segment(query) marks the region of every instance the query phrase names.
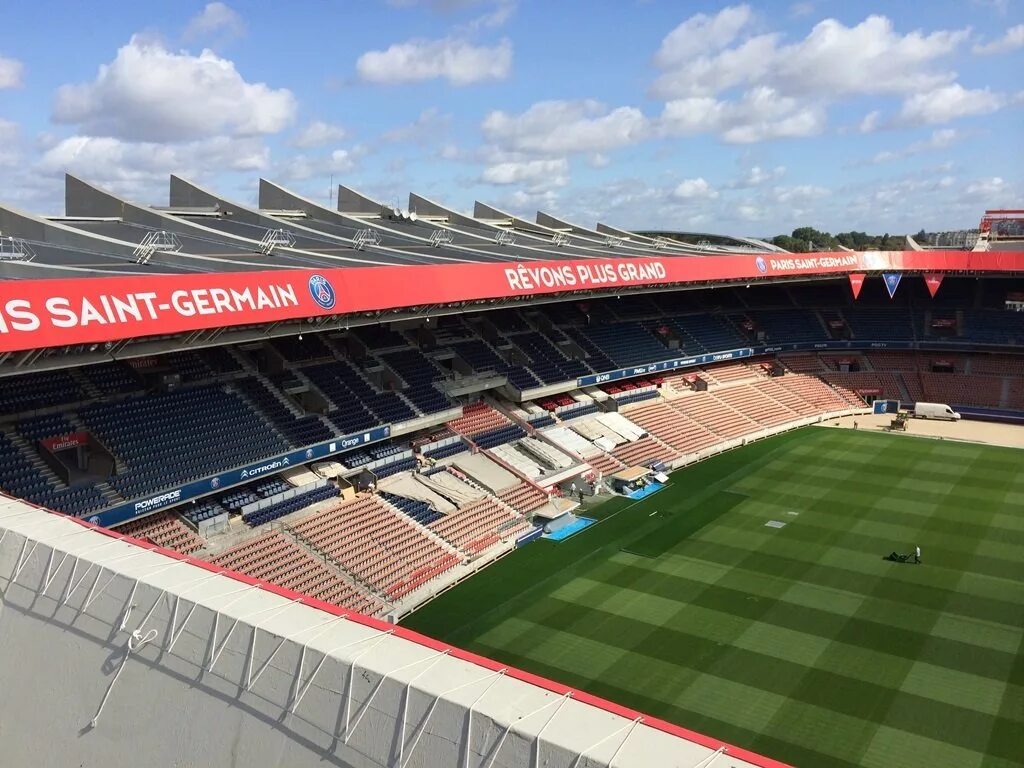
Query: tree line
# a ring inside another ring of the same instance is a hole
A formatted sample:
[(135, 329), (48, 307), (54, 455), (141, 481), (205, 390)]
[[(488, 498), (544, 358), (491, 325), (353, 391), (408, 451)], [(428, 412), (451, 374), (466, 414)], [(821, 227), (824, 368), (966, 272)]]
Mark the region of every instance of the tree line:
[[(842, 250), (840, 246), (854, 250), (904, 250), (906, 241), (904, 234), (892, 235), (888, 233), (880, 235), (870, 235), (864, 232), (852, 231), (833, 234), (817, 230), (811, 227), (801, 227), (793, 230), (792, 235), (778, 235), (770, 238), (769, 242), (788, 251), (797, 253), (806, 252)], [(914, 237), (924, 238), (925, 234), (923, 230)]]

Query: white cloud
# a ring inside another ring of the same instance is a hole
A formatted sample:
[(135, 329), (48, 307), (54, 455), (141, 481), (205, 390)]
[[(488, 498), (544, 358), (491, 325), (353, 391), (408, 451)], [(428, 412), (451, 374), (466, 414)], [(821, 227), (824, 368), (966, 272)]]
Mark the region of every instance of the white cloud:
[(7, 168), (14, 167), (20, 163), (20, 154), (17, 148), (16, 143), (18, 138), (19, 130), (17, 123), (1, 118), (0, 119), (0, 168)]
[(493, 164), (485, 168), (480, 179), (487, 183), (496, 185), (525, 184), (535, 188), (549, 188), (563, 186), (568, 183), (569, 164), (565, 158), (519, 161), (509, 161)]
[(192, 140), (228, 133), (244, 136), (278, 133), (294, 119), (296, 100), (288, 89), (273, 89), (264, 83), (248, 83), (231, 62), (206, 49), (197, 56), (184, 52), (170, 52), (160, 42), (135, 36), (119, 50), (113, 62), (102, 66), (93, 82), (61, 86), (57, 92), (53, 113), (54, 120), (61, 123), (77, 124), (83, 133), (139, 141), (177, 141)]
[(228, 37), (238, 37), (245, 34), (246, 26), (240, 15), (230, 7), (221, 2), (211, 2), (206, 5), (203, 10), (190, 20), (183, 35), (184, 39), (190, 41), (209, 37), (218, 34)]
[(1009, 6), (1009, 0), (971, 0), (972, 4), (987, 9), (995, 10), (1000, 15), (1005, 15)]
[(718, 197), (719, 193), (702, 177), (699, 177), (691, 179), (687, 179), (681, 182), (673, 191), (673, 196), (678, 199), (688, 200), (703, 199), (714, 199)]
[(745, 93), (739, 101), (720, 101), (710, 97), (690, 97), (671, 101), (666, 104), (657, 125), (665, 135), (683, 136), (714, 132), (726, 143), (752, 143), (771, 139), (813, 136), (822, 131), (826, 121), (824, 107), (813, 104), (803, 104), (795, 99), (781, 96), (771, 88), (759, 87)]
[[(910, 93), (951, 81), (953, 74), (936, 70), (933, 65), (939, 59), (952, 53), (968, 36), (969, 30), (937, 31), (926, 35), (918, 31), (902, 35), (895, 32), (890, 20), (882, 16), (870, 16), (856, 26), (848, 27), (833, 18), (820, 21), (802, 41), (787, 45), (782, 45), (780, 34), (763, 34), (739, 40), (735, 46), (708, 53), (722, 46), (722, 41), (734, 42), (740, 27), (725, 23), (737, 14), (737, 8), (726, 8), (710, 21), (700, 14), (683, 23), (712, 31), (717, 23), (726, 31), (719, 35), (709, 32), (710, 46), (692, 42), (681, 47), (680, 55), (655, 57), (665, 71), (654, 83), (654, 95), (670, 98), (715, 94), (734, 87), (769, 86), (786, 95), (834, 98), (845, 95), (894, 94)], [(663, 42), (663, 47), (669, 42), (674, 30)]]
[(784, 205), (793, 205), (804, 204), (822, 199), (830, 195), (830, 191), (826, 188), (815, 185), (805, 184), (788, 187), (775, 187), (770, 192), (770, 199), (776, 203)]
[(790, 15), (794, 17), (801, 17), (809, 15), (814, 12), (815, 6), (813, 2), (795, 2), (790, 7)]
[(447, 13), (470, 7), (479, 4), (482, 0), (386, 0), (388, 5), (399, 8), (406, 8), (418, 6), (426, 6), (435, 11)]
[(638, 142), (647, 136), (648, 119), (635, 107), (622, 107), (609, 111), (605, 105), (593, 100), (538, 102), (517, 116), (501, 111), (490, 112), (484, 119), (481, 127), (486, 138), (504, 149), (521, 152), (560, 155), (577, 152), (603, 152)]
[(1010, 186), (1002, 177), (989, 177), (991, 178), (979, 179), (969, 183), (963, 191), (964, 195), (971, 198), (984, 199), (992, 201), (991, 207), (999, 207), (998, 203), (1010, 190)]
[(319, 146), (343, 140), (347, 136), (347, 132), (342, 126), (328, 123), (318, 120), (314, 120), (302, 129), (291, 141), (294, 146), (304, 148)]
[(593, 168), (603, 168), (608, 166), (611, 161), (609, 157), (602, 153), (594, 153), (587, 158), (587, 165)]
[(750, 23), (753, 15), (749, 5), (726, 7), (713, 17), (702, 13), (694, 15), (674, 28), (663, 40), (655, 56), (655, 64), (662, 68), (668, 68), (689, 60), (701, 54), (720, 50), (734, 41), (742, 29)]
[(878, 129), (880, 123), (881, 113), (879, 110), (873, 110), (864, 117), (858, 127), (859, 133), (871, 133)]
[(734, 189), (743, 189), (757, 187), (780, 178), (785, 174), (786, 170), (785, 166), (778, 166), (774, 168), (765, 168), (754, 165), (746, 172), (743, 177), (731, 183), (729, 186)]
[(381, 138), (384, 142), (427, 144), (438, 140), (446, 135), (452, 120), (452, 116), (443, 112), (436, 107), (431, 107), (421, 112), (413, 122), (388, 130), (382, 134)]
[(15, 141), (19, 131), (17, 124), (4, 118), (0, 118), (0, 145), (13, 143)]
[(750, 204), (742, 204), (737, 207), (737, 212), (742, 219), (748, 221), (759, 221), (766, 218), (766, 211), (761, 207)]
[(506, 38), (493, 47), (478, 46), (464, 39), (445, 38), (436, 40), (415, 39), (392, 45), (384, 51), (369, 51), (360, 56), (356, 64), (357, 73), (363, 81), (381, 84), (401, 84), (436, 79), (444, 79), (457, 86), (464, 86), (484, 81), (505, 79), (511, 71), (513, 52), (511, 42)]
[(877, 153), (871, 160), (871, 164), (880, 164), (934, 150), (947, 148), (961, 138), (962, 134), (954, 129), (935, 129), (928, 139), (914, 142), (905, 147), (895, 150), (887, 150)]
[(8, 57), (0, 56), (0, 90), (18, 87), (22, 85), (23, 65), (20, 61)]
[(901, 124), (912, 125), (944, 123), (957, 118), (995, 112), (1005, 104), (1005, 97), (1000, 94), (991, 92), (988, 88), (969, 90), (956, 83), (932, 90), (914, 94), (904, 100), (898, 119)]
[(326, 178), (331, 175), (349, 172), (356, 168), (363, 153), (361, 148), (348, 149), (337, 149), (325, 156), (312, 156), (300, 154), (291, 157), (276, 165), (274, 171), (276, 177), (284, 181), (302, 181), (316, 177)]
[(468, 33), (473, 33), (482, 29), (493, 29), (504, 26), (514, 14), (517, 8), (517, 2), (513, 0), (497, 0), (493, 8), (468, 23), (465, 28)]
[(165, 144), (150, 142), (128, 142), (108, 137), (73, 136), (62, 140), (43, 152), (37, 166), (42, 174), (63, 174), (66, 170), (134, 198), (147, 196), (166, 186), (168, 174), (173, 173), (192, 178), (205, 178), (216, 172), (230, 171), (248, 173), (265, 171), (269, 166), (270, 152), (259, 138), (241, 139), (223, 136), (175, 144)]
[(1024, 46), (1024, 24), (1019, 24), (1008, 29), (1003, 36), (986, 44), (976, 44), (972, 49), (975, 54), (986, 55), (996, 54), (1008, 52)]
[(449, 14), (480, 6), (487, 7), (482, 14), (460, 28), (470, 33), (483, 29), (492, 29), (504, 25), (514, 13), (517, 7), (517, 0), (386, 0), (388, 5), (398, 8), (426, 7), (435, 12)]

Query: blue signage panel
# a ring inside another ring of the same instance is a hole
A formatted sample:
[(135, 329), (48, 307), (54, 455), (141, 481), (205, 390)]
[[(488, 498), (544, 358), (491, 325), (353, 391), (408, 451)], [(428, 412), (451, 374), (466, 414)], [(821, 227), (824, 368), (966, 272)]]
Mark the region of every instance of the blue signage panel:
[(752, 348), (745, 348), (669, 360), (582, 377), (577, 379), (577, 386), (589, 386), (617, 380), (649, 375), (666, 372), (747, 357), (756, 353)]
[[(732, 350), (721, 352), (698, 355), (585, 376), (577, 379), (577, 387), (591, 386), (619, 380), (690, 368), (747, 357), (793, 351), (858, 351), (876, 349), (938, 349), (950, 347), (950, 342), (877, 341), (863, 340), (840, 340), (834, 341), (790, 343)], [(960, 342), (952, 342), (952, 346), (961, 346)]]
[(312, 446), (276, 456), (248, 466), (234, 469), (168, 490), (147, 498), (131, 501), (105, 510), (89, 517), (90, 522), (106, 527), (118, 525), (137, 517), (246, 482), (294, 466), (319, 459), (363, 445), (380, 441), (390, 437), (390, 425), (373, 428), (365, 432), (344, 436)]

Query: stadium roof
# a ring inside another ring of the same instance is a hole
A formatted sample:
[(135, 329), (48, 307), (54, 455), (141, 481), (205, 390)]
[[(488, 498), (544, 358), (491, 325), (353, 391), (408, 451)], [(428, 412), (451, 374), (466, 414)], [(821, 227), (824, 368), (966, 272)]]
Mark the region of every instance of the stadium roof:
[[(87, 764), (103, 764), (113, 750), (123, 750), (125, 732), (148, 754), (174, 754), (182, 764), (205, 760), (218, 765), (239, 757), (235, 750), (258, 744), (290, 765), (407, 765), (453, 765), (472, 755), (472, 763), (497, 766), (614, 764), (622, 768), (714, 765), (718, 768), (786, 768), (782, 764), (449, 645), (225, 569), (0, 495), (0, 583), (8, 609), (0, 615), (6, 643), (0, 670), (12, 675), (11, 663), (31, 672), (41, 714), (25, 723), (46, 736), (51, 752), (74, 755)], [(117, 676), (106, 675), (113, 645), (129, 647)], [(87, 738), (77, 727), (53, 729), (53, 723), (91, 723)], [(68, 663), (54, 664), (47, 650), (57, 643)], [(23, 735), (18, 748), (29, 749), (37, 734)], [(189, 739), (179, 739), (182, 723), (187, 723)], [(27, 703), (16, 696), (7, 697), (16, 707)]]
[[(258, 208), (229, 200), (175, 175), (170, 178), (169, 206), (151, 207), (136, 204), (70, 175), (65, 178), (65, 215), (44, 218), (0, 205), (0, 231), (24, 250), (19, 254), (11, 240), (0, 263), (0, 278), (21, 279), (155, 273), (227, 272), (257, 270), (506, 262), (664, 255), (668, 242), (636, 236), (602, 235), (596, 232), (535, 224), (478, 203), (474, 216), (468, 216), (419, 196), (410, 194), (409, 213), (371, 200), (346, 187), (339, 187), (338, 210), (330, 209), (267, 180), (260, 179)], [(672, 243), (673, 255), (705, 255), (708, 251)]]
[(661, 236), (645, 236), (599, 223), (593, 231), (539, 212), (534, 223), (478, 202), (471, 217), (411, 193), (408, 214), (340, 186), (336, 211), (262, 179), (257, 208), (232, 201), (172, 175), (168, 207), (140, 206), (67, 175), (65, 216), (42, 217), (0, 207), (0, 375), (90, 362), (294, 334), (499, 307), (613, 295), (774, 281), (835, 279), (864, 273), (1013, 274), (1024, 272), (1024, 253), (1012, 250), (789, 253), (756, 249), (759, 241), (732, 239), (724, 246), (689, 245)]

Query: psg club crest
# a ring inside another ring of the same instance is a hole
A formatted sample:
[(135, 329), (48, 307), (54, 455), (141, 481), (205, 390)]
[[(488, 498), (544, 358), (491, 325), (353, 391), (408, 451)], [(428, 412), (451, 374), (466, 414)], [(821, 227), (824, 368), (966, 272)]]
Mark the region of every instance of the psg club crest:
[(305, 453), (306, 460), (307, 459), (312, 459), (314, 454), (312, 448), (308, 448)]
[(765, 274), (768, 268), (765, 259), (762, 257), (758, 256), (755, 261), (756, 268), (761, 274)]
[(216, 489), (220, 487), (220, 478), (216, 477), (211, 479), (210, 484), (212, 489)]
[(318, 306), (325, 310), (330, 310), (335, 306), (336, 300), (336, 294), (330, 282), (324, 276), (317, 274), (313, 274), (308, 281), (308, 288), (312, 298)]

